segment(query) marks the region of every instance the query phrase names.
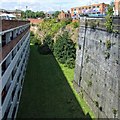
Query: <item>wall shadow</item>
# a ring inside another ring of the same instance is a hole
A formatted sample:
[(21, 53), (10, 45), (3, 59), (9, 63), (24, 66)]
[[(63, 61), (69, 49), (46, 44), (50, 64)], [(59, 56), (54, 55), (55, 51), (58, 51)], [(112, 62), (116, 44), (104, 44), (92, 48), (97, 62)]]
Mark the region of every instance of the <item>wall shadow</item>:
[(30, 56), (26, 73), (24, 85), (22, 94), (19, 108), (18, 110), (17, 119), (24, 118), (68, 118), (86, 119), (91, 119), (89, 114), (85, 115), (82, 109), (74, 95), (74, 94), (71, 89), (71, 88), (68, 83), (65, 76), (64, 76), (63, 72), (60, 67), (53, 55), (40, 55), (37, 50), (37, 47), (33, 45), (31, 45), (31, 49)]

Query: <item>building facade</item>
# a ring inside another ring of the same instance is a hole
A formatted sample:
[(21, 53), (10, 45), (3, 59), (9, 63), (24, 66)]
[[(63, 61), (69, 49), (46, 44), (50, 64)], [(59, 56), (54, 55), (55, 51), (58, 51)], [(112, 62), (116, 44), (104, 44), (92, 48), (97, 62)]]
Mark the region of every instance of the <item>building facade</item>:
[(63, 9), (59, 15), (58, 14), (58, 19), (63, 20), (68, 18), (72, 18), (71, 17), (70, 11), (64, 12)]
[(120, 16), (120, 0), (115, 0), (114, 5), (114, 15), (115, 15), (119, 16), (118, 15)]
[(98, 4), (94, 4), (86, 6), (77, 7), (73, 8), (71, 8), (71, 15), (72, 17), (77, 16), (81, 14), (97, 14), (104, 15), (106, 11), (107, 7), (108, 4), (102, 3)]
[(29, 46), (30, 42), (30, 25), (29, 21), (8, 20), (1, 20), (0, 23), (0, 94), (1, 92), (0, 99), (0, 119), (4, 119), (5, 120), (9, 118), (16, 118), (16, 116), (19, 104), (22, 88), (24, 80), (25, 73), (28, 59), (29, 55), (29, 50), (30, 50)]

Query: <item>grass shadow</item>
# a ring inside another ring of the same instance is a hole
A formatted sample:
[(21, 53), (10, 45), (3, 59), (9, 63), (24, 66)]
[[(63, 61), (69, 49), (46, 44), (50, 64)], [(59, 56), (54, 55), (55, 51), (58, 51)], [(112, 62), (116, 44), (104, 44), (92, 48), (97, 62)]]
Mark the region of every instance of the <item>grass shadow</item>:
[(23, 90), (20, 103), (20, 106), (19, 106), (17, 118), (81, 118), (79, 119), (84, 118), (91, 119), (89, 115), (85, 115), (82, 110), (82, 109), (74, 95), (59, 65), (53, 55), (40, 55), (37, 50), (37, 47), (33, 45), (31, 45), (31, 49), (30, 56), (26, 73), (26, 75)]

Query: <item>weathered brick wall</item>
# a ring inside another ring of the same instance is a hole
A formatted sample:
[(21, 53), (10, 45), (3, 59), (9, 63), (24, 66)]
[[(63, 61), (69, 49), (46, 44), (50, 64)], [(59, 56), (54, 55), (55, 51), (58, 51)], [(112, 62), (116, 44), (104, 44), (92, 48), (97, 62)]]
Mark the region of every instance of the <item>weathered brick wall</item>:
[[(120, 115), (118, 105), (119, 107), (119, 100), (120, 96), (118, 90), (120, 90), (119, 85), (120, 79), (119, 75), (120, 69), (119, 71), (120, 65), (120, 61), (119, 57), (120, 53), (119, 54), (120, 44), (120, 34), (118, 33), (108, 33), (105, 29), (101, 28), (98, 28), (92, 29), (89, 27), (85, 27), (82, 23), (80, 27), (80, 28), (78, 44), (79, 48), (78, 48), (76, 53), (77, 55), (76, 60), (75, 75), (74, 79), (75, 83), (74, 84), (75, 88), (79, 91), (82, 91), (84, 99), (86, 99), (86, 100), (96, 115), (96, 117), (105, 118), (112, 118), (117, 117)], [(84, 23), (86, 22), (82, 21), (80, 21)]]

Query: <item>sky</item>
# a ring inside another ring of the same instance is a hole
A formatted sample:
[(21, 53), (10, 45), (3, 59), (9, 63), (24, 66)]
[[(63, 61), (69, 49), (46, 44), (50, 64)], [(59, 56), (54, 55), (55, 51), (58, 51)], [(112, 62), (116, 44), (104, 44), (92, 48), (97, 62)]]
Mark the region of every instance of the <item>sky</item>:
[[(26, 11), (24, 10), (28, 9), (34, 11), (47, 11), (45, 12), (51, 11), (62, 10), (66, 10), (64, 11), (70, 10), (70, 8), (74, 7), (78, 7), (84, 5), (89, 5), (95, 3), (109, 3), (113, 0), (0, 0), (1, 1), (0, 4), (0, 8), (9, 10), (20, 9)], [(27, 8), (26, 7), (27, 5)]]

